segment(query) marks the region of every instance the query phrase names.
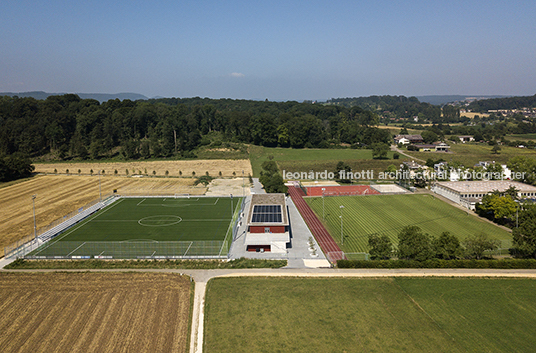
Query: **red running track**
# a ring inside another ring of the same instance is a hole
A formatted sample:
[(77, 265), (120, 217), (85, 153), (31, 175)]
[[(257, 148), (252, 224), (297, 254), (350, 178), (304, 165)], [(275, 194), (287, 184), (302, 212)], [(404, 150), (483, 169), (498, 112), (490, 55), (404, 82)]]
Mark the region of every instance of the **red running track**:
[(298, 210), (304, 219), (323, 252), (327, 255), (329, 260), (333, 262), (345, 258), (344, 254), (320, 221), (316, 215), (305, 201), (303, 198), (304, 194), (300, 188), (290, 186), (288, 190), (291, 197)]
[[(377, 195), (381, 194), (381, 193), (367, 185), (344, 185), (340, 186), (321, 186), (307, 187), (307, 196), (333, 196), (356, 195)], [(326, 189), (323, 192), (322, 189)]]

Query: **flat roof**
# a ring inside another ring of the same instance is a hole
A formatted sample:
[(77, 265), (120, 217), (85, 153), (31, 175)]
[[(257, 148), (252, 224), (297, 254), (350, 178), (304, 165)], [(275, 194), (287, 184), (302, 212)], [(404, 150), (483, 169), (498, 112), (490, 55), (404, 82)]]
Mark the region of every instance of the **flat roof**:
[[(248, 218), (248, 225), (263, 226), (275, 226), (288, 225), (289, 223), (286, 206), (286, 201), (285, 194), (256, 194), (252, 195)], [(270, 205), (275, 206), (280, 205), (282, 215), (281, 222), (253, 222), (253, 211), (255, 205)]]
[(494, 190), (498, 190), (502, 192), (506, 190), (511, 186), (514, 186), (520, 192), (536, 192), (536, 187), (516, 181), (506, 180), (494, 180), (490, 181), (461, 181), (441, 182), (437, 182), (437, 185), (448, 188), (457, 192), (462, 193), (488, 193)]

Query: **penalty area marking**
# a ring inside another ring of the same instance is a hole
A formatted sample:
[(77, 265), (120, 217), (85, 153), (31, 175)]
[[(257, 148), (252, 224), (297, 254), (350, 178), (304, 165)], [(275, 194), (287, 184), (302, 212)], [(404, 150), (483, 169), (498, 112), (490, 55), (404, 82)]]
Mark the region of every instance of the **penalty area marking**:
[(178, 216), (172, 215), (157, 215), (155, 216), (150, 216), (142, 218), (143, 219), (138, 220), (138, 224), (142, 226), (155, 227), (161, 227), (168, 226), (180, 223), (182, 220), (182, 218)]

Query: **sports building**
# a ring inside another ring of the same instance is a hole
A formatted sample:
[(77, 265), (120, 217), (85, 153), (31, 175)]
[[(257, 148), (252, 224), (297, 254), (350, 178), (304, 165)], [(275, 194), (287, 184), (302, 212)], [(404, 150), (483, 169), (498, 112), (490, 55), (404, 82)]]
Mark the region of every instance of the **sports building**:
[(287, 244), (290, 243), (289, 221), (286, 203), (285, 194), (255, 194), (252, 195), (247, 224), (247, 230), (245, 242), (248, 251), (268, 252), (279, 253), (286, 253)]
[(436, 182), (432, 187), (432, 191), (452, 201), (474, 211), (476, 203), (481, 202), (482, 197), (490, 193), (495, 190), (502, 192), (513, 186), (518, 190), (518, 196), (522, 198), (527, 197), (532, 197), (536, 196), (536, 187), (516, 181), (504, 180), (498, 180), (494, 181), (463, 181), (441, 182)]

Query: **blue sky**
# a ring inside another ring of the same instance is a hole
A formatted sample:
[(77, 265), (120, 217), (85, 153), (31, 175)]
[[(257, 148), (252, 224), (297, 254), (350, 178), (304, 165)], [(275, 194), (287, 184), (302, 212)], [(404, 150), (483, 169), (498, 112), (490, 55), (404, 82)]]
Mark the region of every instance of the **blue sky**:
[(336, 1), (158, 1), (3, 0), (0, 14), (0, 92), (16, 92), (31, 91), (97, 93), (137, 92), (147, 96), (233, 98), (283, 100), (324, 99), (387, 94), (408, 96), (440, 94), (497, 95), (536, 95), (536, 1), (433, 1)]

